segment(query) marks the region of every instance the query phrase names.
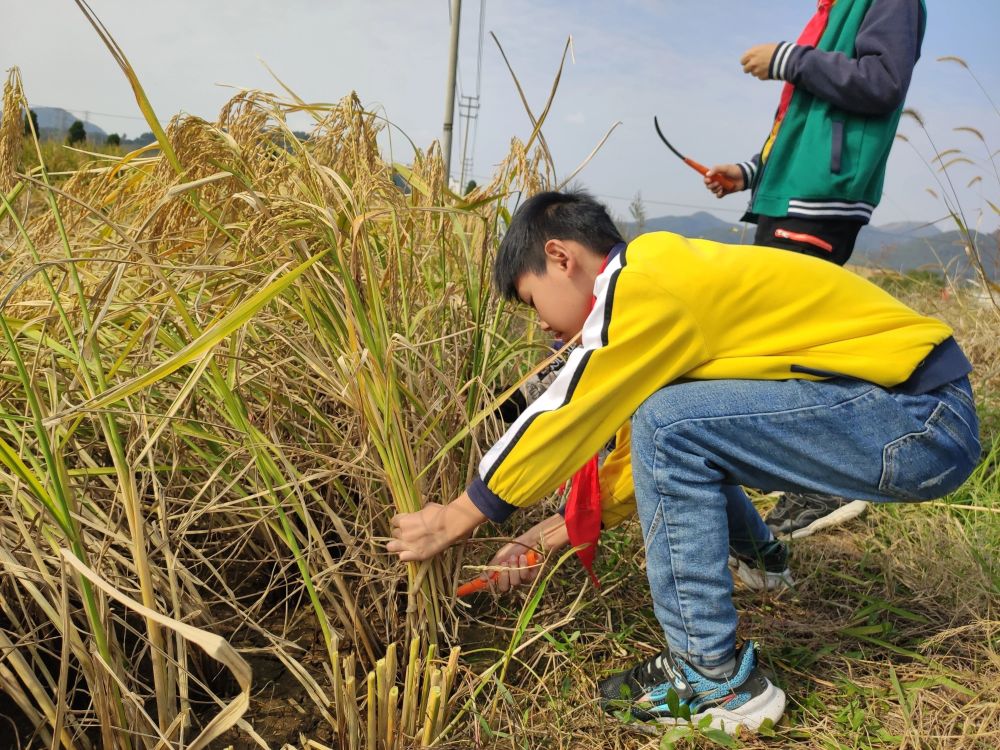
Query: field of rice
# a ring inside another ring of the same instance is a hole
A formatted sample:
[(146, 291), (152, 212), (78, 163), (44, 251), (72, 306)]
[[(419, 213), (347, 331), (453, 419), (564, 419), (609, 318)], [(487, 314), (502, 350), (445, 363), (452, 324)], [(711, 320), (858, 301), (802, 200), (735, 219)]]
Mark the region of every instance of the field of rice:
[[(383, 551), (391, 515), (459, 494), (500, 426), (492, 413), (504, 392), (544, 358), (545, 348), (528, 319), (489, 289), (490, 262), (513, 199), (558, 186), (539, 128), (512, 146), (490, 182), (463, 196), (449, 190), (438, 146), (416, 147), (355, 95), (331, 104), (303, 102), (292, 92), (241, 91), (212, 122), (185, 115), (161, 126), (124, 54), (105, 36), (158, 140), (153, 147), (130, 153), (74, 153), (65, 167), (65, 147), (39, 143), (21, 124), (30, 100), (16, 69), (5, 82), (0, 147), (0, 690), (0, 747), (126, 750), (164, 748), (614, 748), (729, 747), (996, 749), (1000, 744), (1000, 314), (994, 303), (934, 285), (900, 287), (911, 305), (949, 321), (974, 362), (984, 425), (984, 461), (962, 491), (932, 504), (874, 509), (844, 530), (795, 545), (796, 589), (772, 596), (737, 590), (744, 636), (760, 640), (763, 658), (792, 701), (785, 721), (764, 736), (735, 738), (689, 725), (668, 731), (604, 717), (593, 702), (595, 679), (663, 648), (646, 587), (638, 526), (619, 529), (602, 541), (599, 593), (568, 556), (550, 559), (532, 590), (505, 598), (455, 599), (454, 587), (477, 573), (502, 540), (553, 509), (552, 503), (431, 563), (402, 565)], [(306, 111), (314, 122), (307, 139), (295, 137), (287, 118)], [(388, 142), (407, 157), (386, 158)]]

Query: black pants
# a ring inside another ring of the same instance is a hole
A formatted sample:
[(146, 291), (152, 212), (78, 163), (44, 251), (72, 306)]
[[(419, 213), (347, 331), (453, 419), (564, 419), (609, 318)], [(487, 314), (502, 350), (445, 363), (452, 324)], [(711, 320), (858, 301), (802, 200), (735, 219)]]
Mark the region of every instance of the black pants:
[(777, 218), (759, 215), (754, 244), (788, 250), (821, 258), (843, 266), (852, 254), (859, 231), (862, 226), (861, 222), (837, 219), (805, 219), (789, 217)]

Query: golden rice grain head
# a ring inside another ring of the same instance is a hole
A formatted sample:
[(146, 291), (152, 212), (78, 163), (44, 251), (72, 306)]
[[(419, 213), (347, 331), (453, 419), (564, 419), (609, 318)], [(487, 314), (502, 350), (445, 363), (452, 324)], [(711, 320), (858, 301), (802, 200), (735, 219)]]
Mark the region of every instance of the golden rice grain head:
[(15, 66), (9, 70), (8, 78), (4, 85), (2, 116), (0, 123), (0, 188), (5, 194), (15, 186), (17, 162), (20, 153), (23, 130), (24, 98), (19, 69)]

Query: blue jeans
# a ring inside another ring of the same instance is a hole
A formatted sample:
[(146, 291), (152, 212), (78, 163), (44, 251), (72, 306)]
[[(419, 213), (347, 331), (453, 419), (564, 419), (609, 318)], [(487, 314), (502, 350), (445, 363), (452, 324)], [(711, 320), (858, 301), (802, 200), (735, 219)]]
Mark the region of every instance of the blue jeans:
[(696, 381), (668, 386), (651, 395), (633, 415), (632, 456), (637, 505), (645, 543), (648, 575), (655, 611), (672, 652), (697, 666), (718, 666), (733, 656), (737, 618), (727, 563), (729, 542), (741, 546), (769, 538), (769, 532), (740, 485), (771, 491), (817, 492), (880, 502), (919, 501), (940, 497), (960, 487), (980, 459), (978, 422), (968, 378), (962, 378), (923, 395), (905, 395), (864, 382), (847, 379), (767, 381), (734, 380)]

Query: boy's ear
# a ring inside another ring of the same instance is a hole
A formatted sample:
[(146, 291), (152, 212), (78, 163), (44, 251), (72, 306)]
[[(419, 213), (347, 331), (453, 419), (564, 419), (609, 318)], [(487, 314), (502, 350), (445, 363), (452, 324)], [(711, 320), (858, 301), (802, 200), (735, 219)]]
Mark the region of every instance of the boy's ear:
[(544, 252), (548, 261), (555, 264), (561, 270), (567, 270), (571, 265), (575, 263), (575, 259), (564, 242), (555, 238), (547, 240), (544, 247)]

